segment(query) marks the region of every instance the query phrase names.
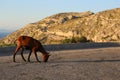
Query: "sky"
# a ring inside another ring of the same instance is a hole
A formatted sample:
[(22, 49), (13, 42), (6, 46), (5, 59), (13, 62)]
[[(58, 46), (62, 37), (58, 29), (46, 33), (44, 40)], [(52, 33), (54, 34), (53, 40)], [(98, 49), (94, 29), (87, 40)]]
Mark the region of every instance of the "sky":
[(81, 12), (90, 11), (95, 13), (109, 9), (118, 8), (120, 8), (120, 0), (0, 0), (0, 30), (3, 29), (12, 30), (16, 30), (21, 28), (30, 23), (33, 23), (38, 21), (44, 18), (58, 13), (67, 12)]

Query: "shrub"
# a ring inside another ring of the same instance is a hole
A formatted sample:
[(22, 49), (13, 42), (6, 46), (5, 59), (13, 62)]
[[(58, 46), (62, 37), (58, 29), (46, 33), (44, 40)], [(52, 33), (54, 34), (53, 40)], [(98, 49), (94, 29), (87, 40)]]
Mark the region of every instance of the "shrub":
[(88, 42), (87, 38), (85, 36), (81, 36), (78, 40), (78, 42)]
[(89, 42), (89, 40), (86, 40), (88, 39), (84, 36), (80, 36), (82, 37), (77, 37), (67, 38), (62, 41), (63, 44), (68, 43), (78, 43), (83, 42), (81, 43), (85, 42)]
[(72, 40), (68, 38), (67, 38), (63, 40), (62, 41), (63, 44), (68, 43), (72, 43)]

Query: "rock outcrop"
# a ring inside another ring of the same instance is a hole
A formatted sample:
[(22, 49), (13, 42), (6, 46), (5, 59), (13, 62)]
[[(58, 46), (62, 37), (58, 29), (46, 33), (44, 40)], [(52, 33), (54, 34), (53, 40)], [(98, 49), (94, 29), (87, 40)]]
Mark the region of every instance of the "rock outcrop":
[(21, 35), (25, 35), (33, 37), (45, 44), (57, 44), (61, 43), (61, 40), (72, 37), (73, 35), (76, 36), (85, 36), (86, 38), (95, 42), (105, 42), (116, 41), (120, 41), (120, 8), (116, 8), (116, 9), (107, 10), (105, 11), (99, 12), (95, 14), (92, 12), (86, 12), (76, 13), (78, 12), (62, 13), (56, 14), (46, 18), (34, 23), (31, 23), (20, 29), (8, 35), (2, 39), (0, 40), (0, 44), (13, 44), (15, 39), (19, 36)]

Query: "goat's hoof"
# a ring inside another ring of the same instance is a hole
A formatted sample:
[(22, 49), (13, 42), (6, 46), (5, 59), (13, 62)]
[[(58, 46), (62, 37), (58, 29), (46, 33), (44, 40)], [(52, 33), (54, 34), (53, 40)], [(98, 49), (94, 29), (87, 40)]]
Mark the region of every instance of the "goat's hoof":
[(23, 61), (26, 62), (26, 60)]
[(26, 62), (25, 58), (24, 61)]
[(30, 62), (30, 60), (27, 61)]

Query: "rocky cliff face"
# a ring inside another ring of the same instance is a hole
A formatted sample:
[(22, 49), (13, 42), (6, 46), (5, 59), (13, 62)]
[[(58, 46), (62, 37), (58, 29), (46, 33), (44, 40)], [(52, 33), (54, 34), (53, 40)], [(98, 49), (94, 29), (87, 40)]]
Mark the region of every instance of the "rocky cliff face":
[(116, 41), (120, 41), (120, 8), (115, 8), (117, 9), (108, 10), (100, 12), (99, 12), (95, 14), (91, 12), (86, 12), (76, 13), (72, 12), (68, 13), (62, 13), (56, 14), (46, 18), (34, 23), (29, 24), (18, 30), (12, 33), (0, 40), (0, 44), (13, 44), (14, 40), (19, 36), (21, 35), (25, 35), (33, 37), (37, 39), (37, 40), (41, 40), (44, 44), (56, 44), (61, 43), (61, 40), (72, 37), (73, 35), (76, 36), (85, 36), (86, 38), (95, 42), (103, 42)]

